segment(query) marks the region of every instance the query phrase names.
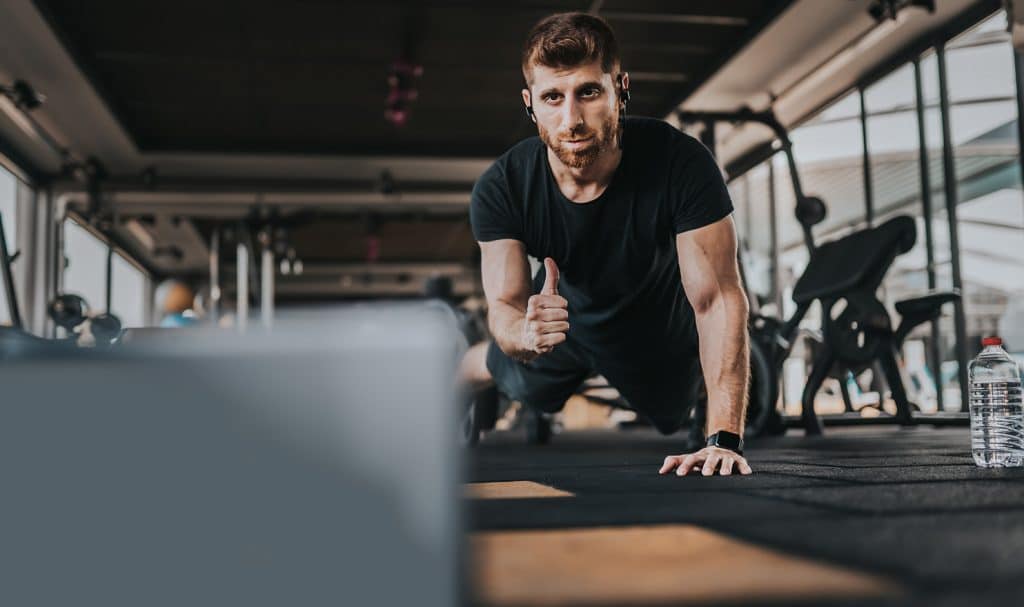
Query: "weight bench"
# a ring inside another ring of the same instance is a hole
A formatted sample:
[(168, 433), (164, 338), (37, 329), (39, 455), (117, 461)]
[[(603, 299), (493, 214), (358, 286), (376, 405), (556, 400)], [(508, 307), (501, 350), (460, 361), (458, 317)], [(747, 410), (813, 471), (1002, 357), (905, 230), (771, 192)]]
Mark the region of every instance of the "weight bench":
[(957, 291), (935, 292), (898, 302), (894, 305), (902, 320), (894, 330), (887, 309), (875, 294), (896, 257), (909, 251), (916, 241), (916, 224), (910, 216), (898, 216), (876, 227), (860, 231), (822, 245), (815, 250), (805, 271), (794, 287), (793, 300), (801, 311), (806, 311), (815, 300), (821, 301), (823, 341), (816, 354), (802, 396), (801, 422), (809, 436), (823, 433), (822, 423), (814, 409), (814, 399), (824, 380), (830, 376), (845, 377), (847, 371), (857, 375), (876, 364), (881, 368), (896, 405), (896, 421), (907, 426), (913, 423), (911, 408), (898, 366), (899, 351), (906, 336), (918, 325), (938, 318), (943, 304), (957, 300), (960, 296)]

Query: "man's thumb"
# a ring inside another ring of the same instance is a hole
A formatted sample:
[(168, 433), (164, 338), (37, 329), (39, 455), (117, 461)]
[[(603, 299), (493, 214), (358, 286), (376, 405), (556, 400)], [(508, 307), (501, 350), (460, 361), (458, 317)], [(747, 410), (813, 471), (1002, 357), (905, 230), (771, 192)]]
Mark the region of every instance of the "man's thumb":
[(548, 257), (544, 261), (546, 275), (544, 284), (542, 290), (542, 294), (557, 294), (558, 292), (557, 287), (559, 279), (559, 270), (555, 262), (552, 258)]

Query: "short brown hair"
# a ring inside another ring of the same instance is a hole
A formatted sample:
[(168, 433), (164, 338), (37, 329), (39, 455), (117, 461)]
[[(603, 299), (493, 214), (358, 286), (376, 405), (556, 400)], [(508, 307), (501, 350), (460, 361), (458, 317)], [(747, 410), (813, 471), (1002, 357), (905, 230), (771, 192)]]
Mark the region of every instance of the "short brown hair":
[(600, 61), (603, 70), (608, 74), (619, 68), (620, 62), (618, 47), (613, 30), (605, 20), (597, 16), (580, 12), (554, 14), (541, 20), (530, 30), (522, 51), (522, 71), (527, 84), (531, 83), (530, 68), (535, 64), (556, 68), (574, 67), (594, 61)]

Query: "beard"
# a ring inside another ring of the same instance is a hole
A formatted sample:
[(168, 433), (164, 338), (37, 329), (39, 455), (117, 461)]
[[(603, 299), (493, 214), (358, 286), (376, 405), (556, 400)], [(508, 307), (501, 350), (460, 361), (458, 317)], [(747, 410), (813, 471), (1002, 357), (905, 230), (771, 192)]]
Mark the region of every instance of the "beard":
[[(601, 153), (611, 148), (617, 137), (621, 137), (617, 115), (609, 115), (602, 123), (596, 133), (583, 124), (572, 129), (554, 135), (538, 122), (539, 135), (544, 144), (549, 148), (564, 165), (576, 169), (581, 169), (591, 166), (599, 157)], [(584, 147), (573, 149), (564, 144), (564, 140), (574, 140), (583, 139), (591, 136), (589, 144)]]

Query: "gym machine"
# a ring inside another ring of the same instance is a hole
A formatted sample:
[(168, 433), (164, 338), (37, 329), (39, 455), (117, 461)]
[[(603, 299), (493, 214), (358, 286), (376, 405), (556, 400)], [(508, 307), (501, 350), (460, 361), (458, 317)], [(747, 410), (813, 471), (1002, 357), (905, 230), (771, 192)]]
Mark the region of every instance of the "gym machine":
[(0, 360), (25, 355), (52, 351), (56, 348), (85, 347), (96, 347), (103, 348), (116, 345), (124, 333), (118, 317), (108, 313), (90, 314), (88, 304), (79, 296), (71, 294), (58, 295), (48, 306), (48, 313), (55, 325), (64, 329), (67, 337), (60, 339), (48, 339), (36, 336), (25, 330), (18, 305), (18, 300), (12, 277), (12, 265), (18, 256), (9, 254), (3, 228), (3, 218), (0, 214), (0, 271), (7, 300), (11, 326), (0, 326)]
[[(895, 329), (885, 307), (875, 294), (896, 257), (911, 250), (916, 240), (916, 224), (910, 216), (898, 216), (874, 228), (863, 229), (819, 246), (815, 243), (811, 228), (825, 219), (826, 205), (820, 198), (804, 195), (788, 133), (771, 111), (757, 112), (746, 108), (733, 112), (705, 112), (679, 111), (676, 116), (683, 124), (705, 124), (705, 144), (714, 147), (714, 125), (718, 122), (755, 122), (772, 129), (786, 158), (796, 203), (795, 211), (809, 255), (808, 265), (794, 287), (793, 298), (798, 307), (788, 320), (752, 313), (750, 320), (751, 378), (750, 407), (756, 431), (770, 431), (779, 391), (779, 380), (783, 365), (792, 348), (802, 319), (814, 301), (822, 303), (822, 341), (818, 346), (801, 399), (801, 414), (798, 420), (785, 420), (785, 427), (802, 427), (808, 435), (823, 434), (823, 420), (814, 410), (814, 398), (826, 377), (839, 378), (847, 410), (853, 410), (844, 382), (850, 372), (856, 377), (868, 368), (881, 369), (896, 406), (896, 415), (866, 418), (859, 415), (827, 417), (828, 424), (895, 423), (908, 426), (922, 419), (914, 417), (899, 368), (899, 351), (906, 336), (920, 324), (938, 319), (942, 306), (961, 297), (957, 291), (930, 292), (922, 296), (896, 302), (895, 307), (902, 319)], [(962, 415), (928, 415), (928, 424), (966, 424), (966, 417)]]

